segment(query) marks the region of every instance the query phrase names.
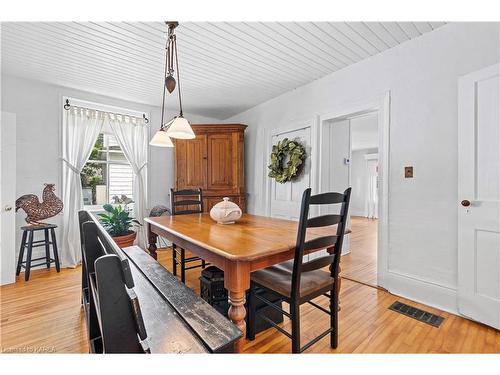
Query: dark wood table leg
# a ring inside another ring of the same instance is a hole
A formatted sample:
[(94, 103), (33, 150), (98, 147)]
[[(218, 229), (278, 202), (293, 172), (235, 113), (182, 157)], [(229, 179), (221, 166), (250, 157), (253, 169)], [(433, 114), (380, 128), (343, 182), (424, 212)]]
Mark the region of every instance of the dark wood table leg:
[(225, 287), (228, 291), (229, 308), (228, 312), (228, 316), (233, 323), (242, 331), (243, 335), (235, 344), (235, 353), (241, 353), (246, 342), (246, 324), (245, 320), (246, 316), (245, 300), (246, 294), (246, 290), (250, 288), (250, 269), (248, 265), (244, 263), (235, 262), (228, 265), (224, 271)]
[(149, 245), (148, 250), (150, 255), (156, 260), (157, 258), (157, 248), (156, 244), (158, 235), (152, 231), (152, 227), (149, 223), (147, 224), (148, 228), (148, 243)]

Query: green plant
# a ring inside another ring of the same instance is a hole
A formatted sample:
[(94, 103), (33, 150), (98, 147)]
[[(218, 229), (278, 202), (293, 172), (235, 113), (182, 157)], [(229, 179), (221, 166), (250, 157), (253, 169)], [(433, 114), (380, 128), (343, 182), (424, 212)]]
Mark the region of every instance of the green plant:
[(106, 230), (110, 235), (114, 237), (126, 235), (132, 232), (131, 228), (135, 225), (143, 226), (140, 222), (136, 220), (131, 218), (129, 212), (120, 205), (114, 207), (110, 204), (105, 204), (103, 207), (105, 211), (110, 214), (99, 214), (100, 220), (102, 224)]

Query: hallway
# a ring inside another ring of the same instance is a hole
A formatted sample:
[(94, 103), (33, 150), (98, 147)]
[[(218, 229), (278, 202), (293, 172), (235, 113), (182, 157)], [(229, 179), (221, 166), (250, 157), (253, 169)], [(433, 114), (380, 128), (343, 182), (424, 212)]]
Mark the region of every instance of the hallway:
[(341, 277), (375, 286), (377, 285), (377, 233), (378, 221), (375, 219), (370, 219), (363, 217), (351, 216), (351, 228), (352, 232), (350, 235), (350, 253), (342, 257), (341, 262)]

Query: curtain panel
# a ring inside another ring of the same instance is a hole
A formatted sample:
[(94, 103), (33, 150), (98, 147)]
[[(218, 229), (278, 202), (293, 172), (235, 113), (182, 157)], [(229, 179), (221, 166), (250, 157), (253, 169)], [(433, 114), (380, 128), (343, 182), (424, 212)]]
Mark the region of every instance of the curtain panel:
[(78, 212), (83, 209), (82, 188), (80, 174), (90, 156), (93, 147), (101, 130), (104, 119), (104, 115), (98, 111), (75, 107), (64, 111), (62, 163), (63, 164), (63, 201), (64, 205), (63, 212), (62, 242), (60, 258), (63, 267), (76, 267), (81, 261), (80, 235), (79, 230)]
[[(61, 261), (63, 267), (76, 267), (81, 261), (80, 235), (79, 230), (78, 212), (84, 208), (80, 173), (90, 157), (94, 145), (100, 133), (104, 130), (111, 130), (129, 163), (133, 171), (134, 217), (143, 224), (146, 212), (147, 173), (149, 128), (143, 119), (134, 117), (112, 114), (84, 108), (74, 107), (64, 112), (62, 160), (63, 164), (63, 201), (64, 205), (63, 214)], [(147, 248), (147, 238), (146, 225), (137, 229), (136, 245)]]
[(147, 172), (148, 154), (149, 128), (143, 119), (134, 117), (115, 115), (111, 115), (105, 117), (105, 126), (109, 124), (120, 146), (132, 168), (134, 174), (133, 185), (134, 209), (134, 217), (144, 225), (136, 229), (137, 235), (135, 243), (142, 248), (147, 248), (147, 232), (144, 223), (144, 219), (146, 215)]

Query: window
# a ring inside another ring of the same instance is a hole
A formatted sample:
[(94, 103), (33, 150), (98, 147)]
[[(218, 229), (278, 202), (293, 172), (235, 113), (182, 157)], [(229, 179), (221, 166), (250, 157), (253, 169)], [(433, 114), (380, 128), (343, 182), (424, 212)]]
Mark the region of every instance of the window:
[(84, 205), (102, 205), (108, 203), (126, 203), (126, 198), (133, 199), (133, 171), (118, 143), (113, 135), (101, 133), (97, 139), (89, 159), (82, 171), (81, 176)]

